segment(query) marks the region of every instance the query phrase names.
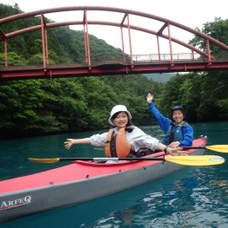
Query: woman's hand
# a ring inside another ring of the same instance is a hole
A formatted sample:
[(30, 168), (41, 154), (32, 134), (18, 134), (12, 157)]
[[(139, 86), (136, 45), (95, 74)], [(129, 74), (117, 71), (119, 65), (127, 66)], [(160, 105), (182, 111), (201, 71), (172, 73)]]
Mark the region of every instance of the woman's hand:
[(70, 138), (69, 140), (68, 138), (66, 142), (64, 142), (65, 146), (66, 149), (70, 149), (73, 144), (90, 144), (90, 138), (75, 139)]
[(65, 144), (65, 148), (69, 150), (73, 144), (73, 139), (67, 139), (67, 141), (63, 143)]
[(173, 156), (176, 156), (187, 155), (186, 153), (188, 152), (184, 151), (180, 151), (184, 148), (179, 147), (175, 148), (172, 148), (163, 144), (160, 142), (158, 144), (158, 148), (156, 149), (163, 151), (165, 151), (165, 153), (170, 154)]
[(154, 95), (151, 95), (151, 93), (148, 93), (146, 97), (147, 102), (150, 103), (153, 101)]
[(176, 148), (180, 146), (180, 142), (179, 141), (175, 141), (175, 142), (170, 143), (169, 146), (170, 147), (172, 148)]
[(188, 152), (184, 151), (179, 151), (183, 148), (177, 147), (179, 148), (174, 148), (168, 147), (167, 149), (167, 153), (171, 154), (173, 156), (181, 156), (185, 155), (183, 156), (188, 155), (186, 153)]

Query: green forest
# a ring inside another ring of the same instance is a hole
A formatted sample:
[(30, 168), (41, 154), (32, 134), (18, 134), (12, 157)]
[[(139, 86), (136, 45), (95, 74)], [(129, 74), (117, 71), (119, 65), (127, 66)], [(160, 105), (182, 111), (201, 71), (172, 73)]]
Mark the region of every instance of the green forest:
[[(170, 108), (177, 104), (183, 105), (187, 113), (187, 120), (190, 122), (217, 121), (228, 119), (228, 71), (213, 71), (209, 72), (198, 72), (183, 74), (177, 74), (164, 83), (155, 82), (143, 75), (123, 75), (92, 77), (78, 77), (72, 78), (6, 81), (0, 81), (0, 138), (8, 138), (89, 130), (109, 128), (110, 126), (107, 121), (111, 108), (117, 104), (125, 104), (133, 116), (133, 122), (137, 125), (151, 125), (156, 123), (148, 107), (145, 97), (149, 91), (155, 95), (155, 104), (163, 114), (167, 115)], [(84, 36), (83, 31), (74, 31), (65, 26), (48, 30), (49, 55), (52, 64), (69, 61), (73, 58), (79, 61), (84, 57)], [(7, 45), (9, 62), (13, 65), (21, 65), (22, 61), (42, 60), (42, 44), (40, 30), (13, 38), (8, 39)], [(217, 18), (212, 22), (206, 22), (201, 32), (209, 35), (228, 45), (228, 21)], [(90, 46), (91, 58), (106, 53), (112, 56), (116, 56), (122, 53), (121, 49), (116, 49), (102, 40), (90, 35)], [(40, 23), (40, 17), (33, 17), (3, 25), (0, 29), (6, 34), (24, 27), (24, 22), (28, 26)], [(22, 12), (17, 5), (11, 6), (0, 4), (0, 18), (2, 18)], [(228, 53), (218, 50), (216, 46), (211, 45), (211, 54), (216, 57), (228, 57)], [(195, 36), (189, 43), (196, 46), (206, 49), (204, 41)], [(4, 44), (0, 41), (0, 67), (4, 65)]]

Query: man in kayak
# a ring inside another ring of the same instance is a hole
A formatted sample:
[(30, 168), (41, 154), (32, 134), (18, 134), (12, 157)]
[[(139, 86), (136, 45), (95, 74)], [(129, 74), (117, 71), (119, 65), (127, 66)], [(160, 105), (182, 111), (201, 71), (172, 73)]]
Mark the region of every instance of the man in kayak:
[(149, 93), (148, 93), (146, 97), (148, 103), (151, 111), (153, 114), (159, 126), (161, 127), (165, 134), (165, 138), (163, 142), (166, 146), (167, 145), (172, 148), (179, 147), (187, 146), (191, 146), (193, 141), (193, 130), (191, 126), (185, 121), (185, 117), (186, 115), (184, 110), (183, 107), (178, 105), (173, 107), (170, 111), (170, 114), (169, 118), (164, 117), (157, 109), (152, 101), (153, 101), (154, 96)]
[(97, 147), (101, 146), (105, 146), (105, 150), (106, 156), (111, 157), (128, 157), (137, 156), (137, 153), (142, 147), (147, 148), (153, 151), (158, 150), (166, 152), (164, 153), (169, 153), (174, 156), (180, 155), (184, 155), (186, 153), (178, 150), (180, 148), (172, 148), (168, 146), (163, 144), (157, 139), (146, 134), (140, 129), (133, 124), (132, 120), (132, 116), (131, 114), (124, 105), (115, 105), (111, 111), (108, 122), (115, 127), (109, 131), (102, 134), (96, 134), (88, 138), (76, 139), (68, 139), (65, 143), (65, 148), (70, 149), (73, 144), (91, 144)]

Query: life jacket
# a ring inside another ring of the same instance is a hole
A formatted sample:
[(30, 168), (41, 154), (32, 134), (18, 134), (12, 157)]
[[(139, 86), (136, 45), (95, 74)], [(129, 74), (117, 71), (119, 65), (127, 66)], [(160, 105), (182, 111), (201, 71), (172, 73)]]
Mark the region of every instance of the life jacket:
[(172, 123), (170, 124), (166, 133), (165, 138), (163, 142), (165, 145), (169, 145), (171, 143), (175, 141), (180, 141), (184, 139), (183, 132), (182, 133), (182, 128), (187, 125), (189, 124), (185, 121), (184, 122), (177, 126), (175, 130), (173, 128), (174, 124)]
[(130, 157), (134, 155), (135, 153), (132, 149), (131, 145), (127, 139), (125, 132), (125, 128), (121, 128), (115, 135), (115, 133), (113, 129), (110, 129), (108, 133), (107, 140), (105, 146), (105, 153), (107, 157)]

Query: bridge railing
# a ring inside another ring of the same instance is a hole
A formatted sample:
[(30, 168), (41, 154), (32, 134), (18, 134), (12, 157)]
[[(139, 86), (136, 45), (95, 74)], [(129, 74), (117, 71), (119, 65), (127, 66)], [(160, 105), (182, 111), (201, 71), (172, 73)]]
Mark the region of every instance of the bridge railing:
[(196, 53), (176, 53), (178, 54), (173, 54), (171, 57), (171, 54), (149, 54), (137, 55), (133, 55), (133, 61), (136, 62), (164, 62), (171, 61), (172, 58), (174, 62), (175, 61), (186, 61), (197, 60), (202, 59), (202, 56), (200, 54)]
[[(33, 58), (29, 59), (8, 59), (7, 62), (8, 66), (43, 66), (43, 58)], [(74, 57), (68, 58), (64, 57), (61, 57), (57, 58), (51, 58), (45, 59), (48, 61), (48, 65), (60, 65), (65, 64), (63, 65), (77, 64), (86, 63), (84, 59), (85, 58), (76, 58), (78, 57), (72, 58)], [(4, 67), (5, 65), (5, 60), (1, 60), (0, 58), (0, 67)]]
[[(172, 56), (174, 62), (183, 61), (188, 61), (207, 60), (207, 58), (201, 56), (201, 55), (197, 53), (191, 54), (193, 53), (179, 53), (171, 55), (167, 54), (141, 54), (133, 55), (133, 60), (135, 63), (146, 62), (150, 63), (161, 62), (171, 62), (171, 58)], [(121, 62), (127, 64), (131, 63), (130, 56), (128, 55), (123, 56), (122, 54), (111, 54), (107, 53), (109, 54), (101, 54), (94, 56), (91, 57), (91, 64), (100, 63), (98, 62), (108, 63)], [(85, 57), (73, 57), (65, 58), (59, 57), (61, 58), (50, 58), (45, 60), (49, 61), (47, 65), (61, 65), (82, 64), (86, 64)], [(33, 58), (29, 59), (8, 59), (8, 66), (42, 66), (43, 64), (43, 58)], [(5, 65), (5, 60), (0, 60), (0, 67), (4, 67)]]

